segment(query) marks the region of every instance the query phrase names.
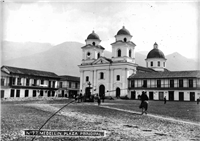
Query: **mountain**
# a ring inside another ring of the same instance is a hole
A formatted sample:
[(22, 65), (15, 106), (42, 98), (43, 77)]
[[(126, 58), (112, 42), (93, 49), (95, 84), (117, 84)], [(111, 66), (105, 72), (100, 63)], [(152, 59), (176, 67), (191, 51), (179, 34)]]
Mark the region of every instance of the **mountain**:
[(167, 67), (166, 65), (167, 69), (168, 69), (172, 71), (188, 70), (198, 70), (199, 66), (198, 66), (199, 64), (197, 60), (189, 59), (176, 52), (171, 54), (170, 54), (166, 56), (167, 62)]
[(37, 53), (46, 51), (54, 46), (48, 43), (42, 43), (28, 42), (22, 43), (7, 41), (2, 41), (1, 48), (1, 58), (3, 62), (9, 60), (26, 56), (29, 56)]
[[(79, 76), (80, 74), (78, 65), (82, 64), (81, 63), (82, 57), (82, 52), (81, 47), (85, 45), (77, 42), (64, 42), (64, 43), (54, 46), (48, 46), (39, 48), (40, 46), (41, 45), (36, 46), (37, 50), (34, 49), (30, 47), (31, 45), (30, 46), (26, 48), (24, 46), (17, 48), (17, 47), (12, 50), (12, 48), (8, 49), (12, 52), (7, 52), (7, 45), (2, 48), (3, 53), (3, 57), (8, 56), (11, 54), (15, 54), (17, 55), (12, 57), (15, 59), (9, 59), (7, 58), (2, 60), (2, 65), (6, 65), (10, 66), (26, 68), (39, 70), (48, 71), (54, 72), (59, 75), (68, 75)], [(167, 69), (172, 70), (170, 71), (192, 70), (196, 70), (197, 68), (197, 62), (191, 59), (189, 59), (183, 56), (178, 53), (174, 53), (166, 56), (167, 60)], [(146, 66), (145, 58), (146, 60), (146, 55), (136, 52), (135, 54), (136, 62), (138, 65), (142, 66)], [(111, 52), (105, 51), (104, 52), (105, 57), (111, 58)], [(37, 42), (32, 44), (37, 45)], [(22, 51), (25, 54), (21, 54)], [(20, 55), (22, 56), (17, 58), (17, 56), (21, 56)], [(25, 48), (25, 52), (23, 49)]]

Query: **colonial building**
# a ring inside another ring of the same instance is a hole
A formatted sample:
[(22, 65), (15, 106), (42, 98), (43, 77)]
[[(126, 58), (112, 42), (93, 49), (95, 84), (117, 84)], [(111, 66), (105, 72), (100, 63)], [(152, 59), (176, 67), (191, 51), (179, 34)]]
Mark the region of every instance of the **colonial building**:
[(71, 76), (67, 75), (62, 75), (64, 76), (58, 76), (60, 77), (59, 84), (59, 88), (58, 93), (59, 97), (71, 97), (69, 98), (75, 97), (78, 93), (79, 95), (80, 85), (80, 77)]
[(137, 99), (139, 95), (141, 95), (142, 91), (146, 91), (148, 96), (150, 100), (162, 100), (165, 96), (167, 100), (174, 101), (194, 101), (198, 99), (196, 98), (200, 98), (200, 71), (197, 70), (193, 71), (168, 71), (166, 68), (166, 60), (164, 54), (161, 50), (158, 49), (158, 46), (156, 42), (153, 49), (148, 53), (146, 60), (146, 67), (154, 70), (156, 71), (146, 71), (140, 72), (142, 71), (137, 71), (136, 74), (132, 74), (129, 78), (129, 97), (132, 99)]
[(44, 97), (42, 96), (50, 97), (54, 97), (56, 94), (57, 89), (58, 91), (58, 82), (60, 78), (55, 73), (43, 71), (27, 69), (23, 68), (12, 67), (8, 66), (2, 66), (1, 69), (1, 98), (20, 97), (37, 97), (39, 96)]
[(81, 75), (80, 78), (80, 89), (83, 94), (87, 95), (88, 93), (108, 96), (117, 97), (127, 96), (133, 99), (137, 99), (139, 95), (141, 95), (142, 91), (146, 91), (150, 99), (155, 100), (163, 100), (164, 96), (166, 96), (167, 100), (194, 101), (200, 97), (200, 71), (170, 71), (166, 69), (166, 60), (164, 53), (158, 48), (158, 44), (156, 42), (153, 46), (153, 49), (147, 54), (146, 63), (146, 67), (139, 66), (135, 62), (135, 44), (131, 40), (132, 36), (128, 30), (124, 27), (119, 30), (115, 36), (115, 42), (111, 44), (112, 46), (112, 58), (108, 58), (104, 57), (104, 48), (100, 44), (101, 41), (98, 35), (94, 31), (90, 34), (88, 36), (86, 40), (86, 45), (82, 47), (82, 62), (79, 66)]

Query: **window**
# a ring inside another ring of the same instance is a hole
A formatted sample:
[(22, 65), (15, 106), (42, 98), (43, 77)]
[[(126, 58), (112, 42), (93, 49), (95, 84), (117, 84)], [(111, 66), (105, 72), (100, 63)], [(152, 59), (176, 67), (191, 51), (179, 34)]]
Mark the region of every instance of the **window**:
[(157, 87), (160, 88), (161, 86), (161, 80), (157, 80)]
[(89, 81), (89, 76), (86, 76), (86, 82)]
[(158, 66), (160, 66), (160, 61), (158, 61)]
[(135, 81), (133, 80), (131, 80), (131, 87), (134, 88), (135, 86)]
[(165, 67), (165, 62), (163, 62), (163, 66)]
[(117, 78), (116, 78), (118, 82), (120, 79), (120, 75), (117, 75)]
[(17, 85), (21, 85), (21, 78), (17, 78)]
[(121, 57), (121, 50), (119, 48), (117, 52), (117, 57)]
[(174, 80), (170, 80), (170, 87), (173, 88), (174, 86)]
[(60, 88), (62, 88), (62, 82), (60, 82)]
[(143, 87), (145, 87), (146, 89), (147, 85), (147, 80), (143, 80)]
[(183, 87), (183, 79), (179, 79), (179, 87)]
[(1, 86), (2, 86), (6, 85), (3, 83), (5, 83), (5, 79), (3, 78), (1, 78)]
[(133, 56), (130, 54), (132, 53), (130, 48), (129, 53), (129, 57)]
[(78, 83), (75, 83), (75, 88), (78, 88)]
[(90, 57), (91, 53), (89, 51), (87, 54), (87, 57), (85, 58), (90, 59)]
[(189, 87), (193, 87), (193, 79), (189, 79)]
[(28, 77), (26, 80), (26, 86), (29, 86), (30, 80)]
[(127, 42), (127, 40), (128, 39), (124, 38), (124, 42)]
[(36, 86), (37, 85), (37, 81), (38, 80), (34, 79), (34, 84), (32, 85)]
[(71, 88), (71, 82), (69, 82), (69, 88)]
[(16, 78), (14, 76), (12, 79), (12, 85), (15, 85), (15, 82)]
[(44, 84), (44, 80), (41, 80), (41, 84)]
[(100, 58), (100, 53), (98, 53), (97, 56), (97, 58)]
[(100, 72), (100, 79), (104, 79), (104, 73), (102, 72)]
[(56, 88), (55, 83), (55, 81), (53, 81), (53, 88)]
[(94, 45), (92, 46), (95, 46), (95, 42), (91, 43)]
[(153, 62), (151, 60), (151, 66), (153, 66)]

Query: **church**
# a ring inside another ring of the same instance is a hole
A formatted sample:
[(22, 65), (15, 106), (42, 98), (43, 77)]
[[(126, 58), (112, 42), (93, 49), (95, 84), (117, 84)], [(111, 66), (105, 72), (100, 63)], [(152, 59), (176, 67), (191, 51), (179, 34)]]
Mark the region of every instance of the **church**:
[(196, 70), (192, 71), (169, 71), (166, 67), (166, 60), (164, 53), (158, 48), (158, 44), (154, 42), (153, 49), (147, 54), (146, 63), (146, 67), (140, 66), (135, 62), (135, 50), (136, 44), (131, 41), (132, 36), (128, 30), (123, 26), (117, 33), (115, 36), (115, 42), (111, 44), (112, 48), (112, 57), (108, 58), (104, 56), (104, 52), (105, 48), (100, 45), (101, 41), (99, 37), (94, 31), (89, 35), (85, 41), (86, 45), (82, 47), (82, 62), (79, 66), (80, 70), (80, 92), (86, 95), (89, 94), (99, 94), (100, 97), (104, 96), (109, 96), (118, 98), (123, 97), (127, 97), (133, 99), (138, 99), (138, 96), (143, 92), (141, 91), (146, 91), (148, 96), (152, 100), (163, 100), (164, 96), (168, 100), (175, 101), (173, 100), (182, 101), (194, 101), (200, 97), (200, 71)]

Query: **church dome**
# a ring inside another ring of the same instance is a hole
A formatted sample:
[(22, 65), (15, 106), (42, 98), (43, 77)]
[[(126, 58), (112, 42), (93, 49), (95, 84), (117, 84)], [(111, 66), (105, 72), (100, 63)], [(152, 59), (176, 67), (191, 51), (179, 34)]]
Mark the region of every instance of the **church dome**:
[(148, 53), (147, 58), (147, 59), (154, 58), (161, 58), (165, 59), (164, 53), (160, 50), (159, 51), (158, 46), (156, 42), (154, 45), (154, 49), (153, 49)]
[(129, 31), (126, 29), (125, 29), (124, 25), (123, 28), (118, 31), (117, 34), (118, 35), (127, 35), (131, 36)]
[(88, 35), (87, 39), (96, 39), (100, 40), (98, 35), (93, 31), (92, 33)]

